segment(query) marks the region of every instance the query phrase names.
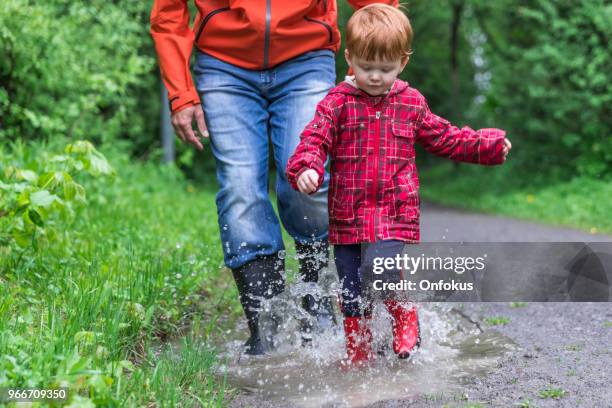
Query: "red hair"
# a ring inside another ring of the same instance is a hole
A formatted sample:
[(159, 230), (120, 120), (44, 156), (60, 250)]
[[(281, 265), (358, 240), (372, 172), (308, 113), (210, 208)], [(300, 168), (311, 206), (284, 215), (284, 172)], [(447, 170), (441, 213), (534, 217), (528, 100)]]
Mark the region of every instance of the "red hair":
[(395, 60), (409, 56), (412, 52), (411, 48), (413, 33), (410, 22), (406, 15), (399, 9), (385, 4), (376, 3), (364, 7), (356, 11), (348, 21), (346, 33), (346, 48), (350, 54), (369, 61), (378, 60)]

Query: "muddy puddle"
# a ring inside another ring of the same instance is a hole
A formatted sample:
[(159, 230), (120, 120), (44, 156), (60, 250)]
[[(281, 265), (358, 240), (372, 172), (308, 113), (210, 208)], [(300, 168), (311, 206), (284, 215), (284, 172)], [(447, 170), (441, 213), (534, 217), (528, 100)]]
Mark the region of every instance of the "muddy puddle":
[(295, 284), (266, 306), (262, 312), (262, 324), (274, 325), (277, 329), (272, 353), (266, 356), (250, 357), (241, 353), (247, 329), (241, 324), (218, 343), (220, 363), (216, 374), (230, 385), (248, 393), (252, 393), (275, 406), (320, 407), (358, 407), (389, 399), (410, 399), (425, 395), (458, 392), (468, 379), (482, 376), (491, 371), (505, 354), (516, 347), (511, 340), (495, 331), (484, 328), (463, 313), (461, 304), (443, 303), (424, 303), (418, 305), (422, 334), (422, 346), (409, 360), (398, 360), (391, 349), (392, 334), (390, 318), (382, 306), (375, 307), (372, 324), (377, 359), (366, 367), (347, 370), (338, 363), (346, 356), (341, 316), (336, 308), (338, 325), (315, 333), (310, 344), (304, 347), (299, 328), (300, 320), (306, 317), (295, 301), (306, 292), (326, 296), (338, 292), (333, 283), (324, 288)]

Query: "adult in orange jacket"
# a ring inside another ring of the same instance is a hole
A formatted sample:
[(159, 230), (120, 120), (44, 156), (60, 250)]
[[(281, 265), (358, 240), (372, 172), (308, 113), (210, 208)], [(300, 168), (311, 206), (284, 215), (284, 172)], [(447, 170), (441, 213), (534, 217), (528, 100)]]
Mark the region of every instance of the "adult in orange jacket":
[[(327, 195), (329, 175), (325, 174), (324, 183), (317, 193), (307, 196), (294, 191), (288, 183), (284, 170), (299, 141), (299, 135), (314, 113), (316, 105), (335, 84), (335, 56), (340, 44), (335, 0), (195, 0), (198, 13), (191, 27), (187, 0), (155, 0), (151, 14), (151, 33), (154, 40), (163, 79), (168, 91), (173, 125), (179, 138), (201, 150), (202, 145), (191, 125), (195, 121), (200, 135), (211, 138), (211, 147), (215, 158), (219, 188), (216, 199), (220, 231), (225, 263), (233, 272), (250, 331), (245, 353), (262, 355), (265, 351), (258, 327), (258, 313), (261, 298), (269, 298), (283, 291), (284, 248), (279, 221), (268, 196), (268, 145), (271, 140), (276, 168), (276, 191), (279, 215), (284, 227), (295, 240), (302, 280), (316, 283), (321, 268), (326, 266), (328, 255)], [(330, 316), (311, 295), (303, 299), (304, 308), (321, 322), (329, 322)], [(377, 1), (397, 6), (398, 0), (348, 0), (355, 9)], [(196, 57), (193, 69), (195, 85), (190, 72), (190, 56), (195, 43)]]

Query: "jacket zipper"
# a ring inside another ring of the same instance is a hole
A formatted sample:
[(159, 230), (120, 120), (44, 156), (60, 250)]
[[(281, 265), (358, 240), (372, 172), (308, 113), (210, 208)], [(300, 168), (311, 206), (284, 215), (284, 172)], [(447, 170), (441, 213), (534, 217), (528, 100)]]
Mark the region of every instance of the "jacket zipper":
[(210, 12), (201, 22), (196, 34), (195, 41), (196, 45), (198, 43), (200, 35), (201, 35), (205, 26), (212, 17), (217, 14), (221, 12), (227, 11), (231, 8), (229, 6), (221, 8), (217, 9), (216, 9)]
[(322, 21), (310, 18), (306, 16), (304, 16), (304, 19), (307, 21), (314, 23), (319, 24), (323, 26), (327, 29), (329, 40), (328, 38), (329, 43), (332, 43), (333, 42), (333, 38), (332, 29), (330, 25)]
[(380, 179), (379, 175), (380, 171), (379, 167), (380, 163), (379, 159), (380, 135), (380, 121), (381, 111), (376, 111), (375, 117), (376, 119), (375, 146), (374, 155), (375, 161), (374, 163), (375, 177), (373, 181), (373, 197), (372, 201), (373, 207), (373, 221), (371, 224), (371, 229), (370, 234), (371, 242), (376, 242), (376, 227), (378, 204), (377, 206), (378, 184)]
[(271, 0), (267, 0), (266, 3), (265, 31), (264, 44), (263, 68), (264, 69), (268, 69), (269, 57), (270, 37), (271, 15)]

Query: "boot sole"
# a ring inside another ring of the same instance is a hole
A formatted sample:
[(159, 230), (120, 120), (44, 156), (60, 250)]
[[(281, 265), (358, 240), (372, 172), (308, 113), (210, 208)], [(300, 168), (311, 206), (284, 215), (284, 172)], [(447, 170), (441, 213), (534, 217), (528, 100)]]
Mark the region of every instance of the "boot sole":
[(412, 352), (416, 352), (420, 347), (421, 343), (421, 338), (420, 333), (417, 340), (417, 341), (415, 345), (411, 350), (410, 352), (403, 352), (397, 353), (397, 357), (400, 359), (408, 359), (411, 355)]

